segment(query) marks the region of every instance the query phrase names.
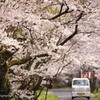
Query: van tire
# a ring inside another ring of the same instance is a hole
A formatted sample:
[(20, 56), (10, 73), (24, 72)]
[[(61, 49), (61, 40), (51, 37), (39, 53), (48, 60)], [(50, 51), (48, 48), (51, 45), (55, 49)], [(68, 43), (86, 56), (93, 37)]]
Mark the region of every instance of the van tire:
[(72, 100), (75, 98), (73, 97), (72, 97)]
[(88, 100), (90, 100), (90, 97), (87, 97)]

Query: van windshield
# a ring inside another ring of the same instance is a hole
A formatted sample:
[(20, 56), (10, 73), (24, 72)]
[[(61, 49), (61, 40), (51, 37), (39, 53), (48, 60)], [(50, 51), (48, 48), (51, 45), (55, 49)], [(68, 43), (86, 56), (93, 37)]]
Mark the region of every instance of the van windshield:
[(87, 80), (74, 80), (73, 83), (73, 85), (82, 86), (88, 86), (89, 85)]

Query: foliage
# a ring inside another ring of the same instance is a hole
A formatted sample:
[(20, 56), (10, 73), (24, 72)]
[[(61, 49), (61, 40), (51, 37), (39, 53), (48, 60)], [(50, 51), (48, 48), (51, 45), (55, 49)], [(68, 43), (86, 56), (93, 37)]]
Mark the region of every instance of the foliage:
[(91, 97), (97, 98), (97, 100), (100, 100), (100, 92), (98, 93), (91, 93)]
[[(100, 65), (99, 56), (100, 58), (99, 51), (100, 47), (98, 46), (100, 37), (99, 35), (100, 29), (100, 24), (99, 26), (100, 20), (99, 14), (100, 4), (100, 0), (95, 1), (93, 0), (54, 0), (4, 0), (2, 3), (0, 0), (0, 75), (0, 79), (1, 84), (0, 88), (6, 83), (8, 79), (5, 80), (6, 75), (9, 74), (9, 78), (11, 86), (11, 93), (12, 97), (18, 98), (22, 100), (24, 98), (28, 100), (32, 99), (36, 100), (38, 98), (36, 92), (37, 90), (42, 88), (42, 82), (44, 82), (44, 79), (50, 79), (54, 78), (59, 74), (65, 69), (65, 72), (72, 72), (72, 71), (80, 68), (85, 62), (91, 65), (96, 66)], [(86, 45), (87, 42), (87, 47)]]

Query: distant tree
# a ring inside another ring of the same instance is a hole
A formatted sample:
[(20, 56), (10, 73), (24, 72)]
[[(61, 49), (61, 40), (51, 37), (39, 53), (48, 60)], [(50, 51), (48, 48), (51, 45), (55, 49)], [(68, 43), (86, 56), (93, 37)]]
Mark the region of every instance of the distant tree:
[[(42, 85), (43, 78), (47, 77), (52, 78), (61, 73), (65, 68), (66, 66), (66, 71), (73, 70), (77, 69), (79, 67), (75, 66), (73, 68), (72, 64), (77, 63), (79, 59), (83, 64), (85, 61), (90, 62), (88, 61), (93, 61), (93, 59), (89, 59), (89, 57), (93, 57), (84, 53), (87, 49), (91, 49), (89, 45), (86, 49), (84, 45), (83, 47), (83, 41), (86, 45), (86, 42), (90, 40), (92, 41), (94, 37), (92, 37), (94, 33), (98, 33), (95, 35), (98, 35), (100, 27), (99, 26), (99, 7), (100, 1), (98, 0), (96, 2), (92, 0), (71, 0), (73, 1), (67, 0), (5, 0), (4, 2), (0, 2), (0, 43), (3, 48), (1, 46), (1, 51), (4, 50), (7, 52), (7, 58), (2, 54), (4, 53), (0, 53), (1, 57), (0, 59), (2, 59), (0, 65), (2, 71), (2, 67), (9, 70), (5, 70), (5, 73), (0, 72), (0, 75), (4, 76), (4, 77), (0, 77), (2, 81), (1, 87), (4, 83), (7, 84), (7, 81), (3, 81), (5, 77), (9, 72), (9, 79), (11, 87), (10, 86), (11, 92), (11, 96), (17, 99), (24, 100), (37, 100), (43, 88)], [(37, 94), (37, 90), (41, 90), (39, 94)], [(8, 88), (7, 94), (8, 94), (10, 90)], [(83, 55), (86, 54), (86, 56)], [(10, 45), (9, 43), (10, 40)], [(4, 64), (3, 66), (1, 65)]]

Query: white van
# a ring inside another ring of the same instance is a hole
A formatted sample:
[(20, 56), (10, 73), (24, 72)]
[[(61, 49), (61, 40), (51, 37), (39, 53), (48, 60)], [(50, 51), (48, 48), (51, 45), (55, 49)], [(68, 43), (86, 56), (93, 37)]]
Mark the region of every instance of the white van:
[(90, 83), (88, 78), (73, 78), (72, 83), (72, 99), (76, 98), (77, 97), (87, 97), (85, 98), (90, 99)]

